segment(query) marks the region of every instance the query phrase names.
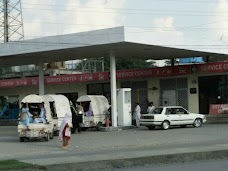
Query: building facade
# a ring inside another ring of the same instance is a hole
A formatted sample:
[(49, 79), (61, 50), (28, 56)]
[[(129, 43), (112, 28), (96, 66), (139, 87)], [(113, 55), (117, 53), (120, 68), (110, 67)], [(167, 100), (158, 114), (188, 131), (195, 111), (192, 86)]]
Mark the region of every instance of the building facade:
[[(142, 113), (146, 113), (148, 102), (154, 101), (155, 106), (170, 105), (180, 105), (192, 112), (207, 114), (216, 114), (227, 113), (226, 108), (228, 108), (228, 87), (228, 62), (221, 62), (217, 63), (211, 63), (173, 66), (156, 68), (121, 70), (117, 71), (117, 88), (132, 88), (132, 108), (134, 108), (136, 102), (140, 103), (142, 109)], [(94, 73), (49, 76), (45, 76), (45, 94), (65, 94), (73, 103), (79, 96), (87, 94), (94, 95), (105, 95), (110, 102), (110, 91), (109, 72), (98, 72)], [(0, 80), (0, 100), (1, 108), (7, 104), (9, 110), (8, 113), (8, 117), (12, 119), (17, 117), (19, 109), (19, 104), (23, 97), (29, 94), (38, 94), (38, 77), (28, 77), (30, 78), (10, 79)]]

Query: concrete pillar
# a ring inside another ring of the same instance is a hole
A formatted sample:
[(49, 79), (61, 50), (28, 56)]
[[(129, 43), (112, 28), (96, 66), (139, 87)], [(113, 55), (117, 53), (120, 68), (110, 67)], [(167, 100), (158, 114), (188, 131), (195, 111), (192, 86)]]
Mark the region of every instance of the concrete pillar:
[(44, 95), (44, 74), (43, 65), (44, 65), (42, 61), (40, 61), (38, 66), (39, 70), (39, 95)]
[(110, 75), (111, 91), (111, 105), (112, 121), (112, 126), (117, 127), (117, 98), (116, 81), (116, 61), (115, 54), (113, 50), (110, 50)]

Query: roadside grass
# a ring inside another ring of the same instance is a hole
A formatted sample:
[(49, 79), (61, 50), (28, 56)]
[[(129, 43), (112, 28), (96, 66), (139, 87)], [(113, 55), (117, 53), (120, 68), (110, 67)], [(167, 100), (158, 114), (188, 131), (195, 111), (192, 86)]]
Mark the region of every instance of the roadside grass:
[(18, 160), (4, 160), (0, 161), (0, 171), (14, 170), (27, 169), (35, 169), (39, 170), (40, 169), (44, 169), (43, 167), (36, 165), (26, 163), (17, 161)]

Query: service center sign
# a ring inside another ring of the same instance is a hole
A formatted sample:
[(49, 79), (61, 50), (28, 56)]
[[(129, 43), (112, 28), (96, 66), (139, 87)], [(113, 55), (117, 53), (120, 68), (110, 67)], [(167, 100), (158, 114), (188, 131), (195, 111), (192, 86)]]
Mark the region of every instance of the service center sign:
[(228, 64), (227, 62), (223, 63), (222, 62), (220, 63), (212, 63), (200, 65), (197, 65), (197, 72), (200, 72), (213, 73), (228, 72)]
[[(195, 65), (184, 65), (164, 67), (152, 68), (140, 69), (118, 70), (116, 74), (117, 80), (128, 79), (146, 78), (159, 77), (175, 76), (182, 75), (188, 75), (192, 73), (193, 66), (194, 68), (195, 66), (195, 71), (193, 72), (202, 73), (211, 73), (228, 72), (228, 62), (222, 62), (218, 63), (201, 64)], [(45, 84), (63, 84), (70, 83), (89, 82), (108, 81), (109, 79), (109, 72), (97, 72), (97, 73), (75, 74), (70, 75), (50, 76), (46, 76), (44, 79)], [(4, 80), (0, 80), (0, 88), (6, 88), (22, 86), (29, 86), (38, 85), (40, 80), (36, 77), (32, 78), (10, 79)]]

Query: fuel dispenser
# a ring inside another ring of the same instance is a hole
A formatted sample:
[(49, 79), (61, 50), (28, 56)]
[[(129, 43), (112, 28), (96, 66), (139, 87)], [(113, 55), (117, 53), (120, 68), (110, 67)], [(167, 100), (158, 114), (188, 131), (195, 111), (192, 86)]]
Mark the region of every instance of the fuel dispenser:
[(130, 126), (132, 125), (132, 121), (131, 106), (131, 89), (129, 88), (122, 88), (117, 91), (117, 105), (118, 121), (118, 126)]

